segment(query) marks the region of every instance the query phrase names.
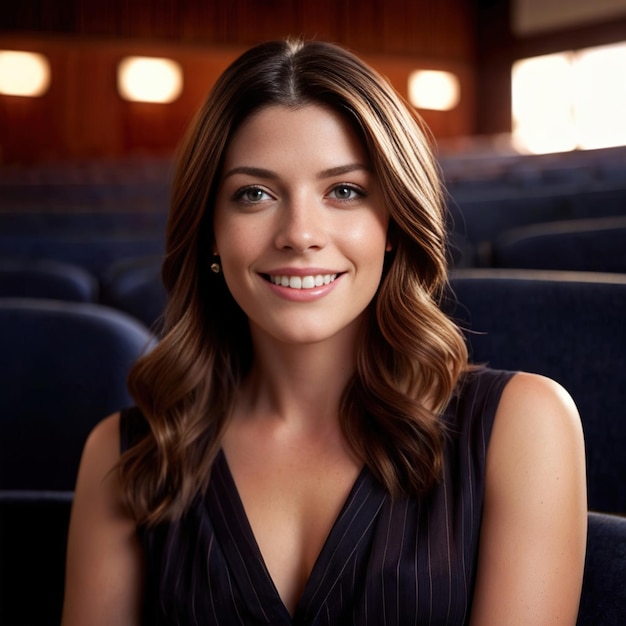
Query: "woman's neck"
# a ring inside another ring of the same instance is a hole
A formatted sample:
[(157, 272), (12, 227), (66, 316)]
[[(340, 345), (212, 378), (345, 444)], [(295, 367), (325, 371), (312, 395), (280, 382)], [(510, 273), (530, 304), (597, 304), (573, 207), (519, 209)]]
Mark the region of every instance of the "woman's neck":
[(247, 415), (268, 420), (303, 431), (338, 425), (339, 408), (341, 397), (355, 370), (354, 337), (346, 336), (315, 344), (285, 345), (264, 337), (254, 337), (255, 357), (251, 371), (243, 386), (237, 403), (239, 415)]

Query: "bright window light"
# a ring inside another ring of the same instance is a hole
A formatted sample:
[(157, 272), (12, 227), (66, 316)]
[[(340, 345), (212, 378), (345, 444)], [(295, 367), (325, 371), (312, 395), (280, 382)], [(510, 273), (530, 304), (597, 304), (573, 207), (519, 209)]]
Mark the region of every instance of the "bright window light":
[(171, 59), (146, 57), (127, 57), (121, 61), (118, 67), (118, 89), (122, 98), (131, 101), (159, 103), (168, 103), (177, 99), (182, 91), (183, 82), (181, 66)]
[(570, 53), (559, 53), (520, 61), (514, 64), (512, 74), (513, 143), (521, 152), (543, 153), (573, 150), (576, 146), (573, 112), (572, 108), (573, 88)]
[(42, 54), (30, 52), (2, 50), (0, 54), (0, 93), (6, 95), (32, 97), (41, 96), (48, 90), (51, 78), (50, 66), (47, 58)]
[(587, 149), (626, 145), (626, 44), (619, 44), (580, 51), (576, 56), (574, 67), (576, 78), (576, 120), (579, 147)]
[(457, 76), (449, 72), (429, 70), (416, 70), (409, 75), (408, 82), (408, 90), (409, 100), (416, 108), (446, 111), (456, 107), (460, 99), (460, 84)]
[(523, 152), (543, 153), (626, 145), (626, 43), (542, 56), (517, 62), (512, 69), (512, 98), (513, 142), (517, 149)]

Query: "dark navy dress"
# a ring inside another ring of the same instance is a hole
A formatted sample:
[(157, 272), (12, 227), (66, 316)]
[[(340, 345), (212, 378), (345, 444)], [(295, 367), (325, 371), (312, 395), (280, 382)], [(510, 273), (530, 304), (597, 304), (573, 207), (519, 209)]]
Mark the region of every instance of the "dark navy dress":
[[(321, 551), (293, 617), (284, 606), (264, 564), (223, 453), (217, 456), (206, 497), (197, 499), (181, 521), (138, 530), (145, 556), (144, 624), (149, 625), (272, 625), (359, 626), (460, 625), (468, 623), (475, 577), (484, 488), (486, 452), (500, 395), (512, 373), (485, 369), (470, 373), (444, 415), (449, 432), (442, 480), (427, 497), (391, 499), (366, 468), (361, 471)], [(146, 429), (141, 415), (133, 409), (122, 413), (121, 430), (123, 451)]]

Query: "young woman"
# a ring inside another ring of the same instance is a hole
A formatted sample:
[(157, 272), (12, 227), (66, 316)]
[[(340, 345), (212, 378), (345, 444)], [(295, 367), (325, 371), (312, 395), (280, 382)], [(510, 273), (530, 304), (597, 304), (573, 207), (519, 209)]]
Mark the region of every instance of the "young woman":
[(69, 540), (64, 626), (159, 624), (288, 624), (345, 625), (472, 624), (482, 626), (575, 624), (582, 577), (586, 532), (584, 456), (580, 422), (570, 397), (555, 383), (540, 376), (469, 367), (462, 333), (438, 307), (447, 283), (445, 218), (438, 171), (418, 119), (379, 75), (345, 50), (322, 42), (278, 42), (259, 45), (241, 56), (217, 82), (186, 138), (175, 178), (163, 276), (169, 295), (162, 340), (132, 371), (129, 385), (138, 406), (107, 418), (93, 432), (86, 445), (77, 483)]

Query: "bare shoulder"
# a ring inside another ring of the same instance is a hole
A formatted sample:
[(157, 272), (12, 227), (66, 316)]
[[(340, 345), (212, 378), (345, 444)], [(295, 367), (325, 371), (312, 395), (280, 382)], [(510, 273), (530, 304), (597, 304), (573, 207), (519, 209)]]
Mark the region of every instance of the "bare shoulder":
[(555, 419), (560, 419), (566, 422), (571, 422), (571, 426), (577, 427), (580, 423), (578, 412), (571, 396), (565, 388), (555, 381), (542, 375), (523, 372), (519, 372), (513, 376), (504, 389), (498, 411), (498, 418), (511, 414), (525, 413), (528, 419), (533, 419), (533, 415), (540, 418), (537, 413), (528, 414), (527, 411), (540, 409), (544, 417), (547, 410)]
[(140, 591), (142, 579), (142, 559), (134, 521), (121, 503), (119, 474), (115, 469), (120, 458), (119, 413), (106, 418), (96, 425), (86, 440), (78, 474), (69, 529), (63, 621), (63, 626), (77, 626), (81, 624), (138, 624), (140, 612)]
[(587, 514), (584, 443), (580, 417), (571, 396), (563, 387), (551, 379), (534, 374), (518, 373), (505, 385), (497, 411), (487, 456), (484, 506), (472, 624), (486, 625), (531, 624), (535, 626), (558, 623), (575, 624), (584, 564)]
[[(583, 432), (579, 413), (571, 396), (562, 386), (553, 380), (536, 374), (517, 373), (504, 388), (496, 414), (487, 460), (487, 497), (511, 498), (511, 486), (519, 481), (528, 503), (532, 501), (533, 494), (540, 496), (553, 480), (557, 484), (564, 476), (573, 480), (572, 488), (584, 483), (585, 469)], [(555, 488), (560, 485), (552, 484)]]
[(119, 434), (120, 422), (120, 413), (115, 413), (100, 421), (91, 431), (85, 443), (83, 454), (83, 462), (87, 461), (96, 462), (117, 462), (120, 455), (120, 438)]

